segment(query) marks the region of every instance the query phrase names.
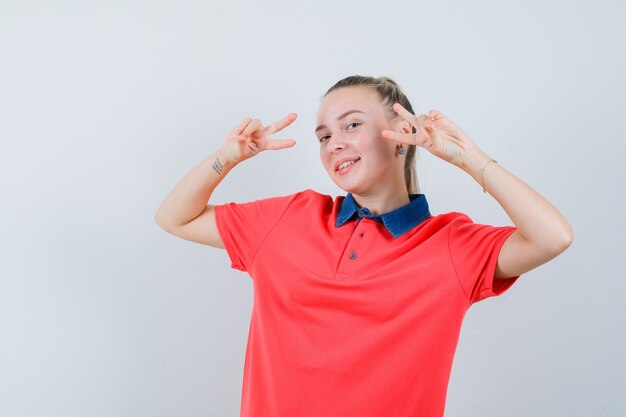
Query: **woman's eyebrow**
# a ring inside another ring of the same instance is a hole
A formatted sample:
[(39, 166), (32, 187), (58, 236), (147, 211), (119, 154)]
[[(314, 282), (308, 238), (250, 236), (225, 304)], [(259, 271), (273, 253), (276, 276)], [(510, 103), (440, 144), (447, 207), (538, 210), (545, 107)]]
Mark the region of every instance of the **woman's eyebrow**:
[[(361, 113), (365, 114), (365, 112), (359, 110), (353, 109), (345, 112), (338, 117), (337, 118), (336, 120), (340, 120), (348, 115), (356, 112), (357, 113)], [(315, 129), (315, 133), (316, 133), (320, 130), (326, 128), (326, 126), (324, 125), (320, 125)]]

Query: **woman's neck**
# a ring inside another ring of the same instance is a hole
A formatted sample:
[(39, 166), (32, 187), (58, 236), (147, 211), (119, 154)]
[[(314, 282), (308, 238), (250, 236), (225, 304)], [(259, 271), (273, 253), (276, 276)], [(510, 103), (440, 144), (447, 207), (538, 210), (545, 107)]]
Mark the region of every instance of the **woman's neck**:
[(405, 187), (402, 192), (390, 189), (373, 194), (365, 195), (359, 195), (353, 194), (355, 201), (359, 207), (366, 207), (373, 214), (385, 214), (408, 204), (410, 201), (409, 195)]

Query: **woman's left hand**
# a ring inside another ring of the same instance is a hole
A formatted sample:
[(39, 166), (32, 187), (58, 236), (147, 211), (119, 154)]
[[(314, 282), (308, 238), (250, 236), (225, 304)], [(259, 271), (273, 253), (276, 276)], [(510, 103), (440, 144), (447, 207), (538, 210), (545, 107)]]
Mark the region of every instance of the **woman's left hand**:
[(469, 155), (482, 152), (464, 131), (438, 110), (431, 110), (426, 114), (414, 115), (397, 102), (392, 107), (401, 117), (415, 127), (416, 133), (402, 133), (390, 130), (383, 130), (381, 134), (384, 138), (422, 147), (426, 149), (434, 155), (463, 169)]

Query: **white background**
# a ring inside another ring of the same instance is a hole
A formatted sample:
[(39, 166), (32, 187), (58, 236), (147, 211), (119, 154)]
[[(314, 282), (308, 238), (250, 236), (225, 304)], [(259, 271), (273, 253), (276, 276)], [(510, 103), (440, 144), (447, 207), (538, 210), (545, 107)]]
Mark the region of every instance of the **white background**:
[[(463, 128), (482, 149), (556, 205), (574, 227), (573, 245), (557, 259), (522, 276), (506, 294), (474, 305), (467, 313), (454, 362), (447, 398), (446, 417), (624, 416), (626, 285), (623, 260), (626, 113), (625, 2), (614, 1), (342, 2), (163, 1), (44, 2), (0, 0), (0, 415), (9, 417), (232, 416), (239, 414), (243, 365), (252, 301), (252, 282), (247, 274), (231, 269), (226, 251), (179, 239), (163, 231), (153, 220), (157, 209), (170, 190), (190, 170), (220, 146), (227, 132), (248, 115), (268, 124), (296, 111), (299, 119), (273, 137), (297, 139), (296, 147), (262, 154), (237, 166), (220, 184), (210, 200), (215, 204), (289, 194), (308, 188), (332, 195), (343, 195), (321, 167), (314, 130), (319, 99), (332, 84), (348, 75), (390, 76), (401, 85), (418, 114), (436, 107)], [(499, 225), (512, 224), (495, 200), (465, 173), (421, 150), (417, 160), (419, 183), (433, 214), (461, 210), (478, 222)]]

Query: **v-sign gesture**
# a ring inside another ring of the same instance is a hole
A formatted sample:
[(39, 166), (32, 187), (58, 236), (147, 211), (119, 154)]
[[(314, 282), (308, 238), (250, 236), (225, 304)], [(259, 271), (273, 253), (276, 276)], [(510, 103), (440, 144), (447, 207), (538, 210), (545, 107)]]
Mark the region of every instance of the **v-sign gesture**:
[(422, 147), (426, 149), (434, 155), (463, 169), (467, 157), (471, 153), (482, 152), (464, 131), (438, 110), (431, 110), (426, 114), (416, 116), (396, 102), (392, 108), (405, 120), (415, 127), (416, 133), (401, 133), (383, 129), (382, 134), (384, 138)]
[(405, 121), (415, 127), (416, 133), (402, 133), (384, 129), (381, 134), (384, 138), (423, 147), (436, 156), (459, 167), (472, 176), (485, 189), (485, 169), (490, 165), (487, 177), (489, 192), (498, 202), (518, 229), (507, 238), (500, 248), (494, 278), (511, 278), (524, 273), (550, 260), (562, 252), (571, 244), (573, 233), (570, 224), (554, 206), (528, 185), (498, 164), (489, 164), (488, 161), (494, 161), (477, 146), (462, 129), (437, 110), (431, 110), (426, 114), (415, 116), (398, 103), (394, 103), (393, 108)]
[(247, 117), (235, 128), (229, 132), (225, 143), (227, 151), (232, 158), (237, 163), (252, 157), (265, 150), (275, 150), (282, 149), (294, 146), (296, 142), (294, 139), (271, 139), (271, 135), (281, 130), (292, 123), (297, 117), (297, 113), (291, 113), (282, 119), (266, 127), (264, 127), (259, 119), (252, 119)]

